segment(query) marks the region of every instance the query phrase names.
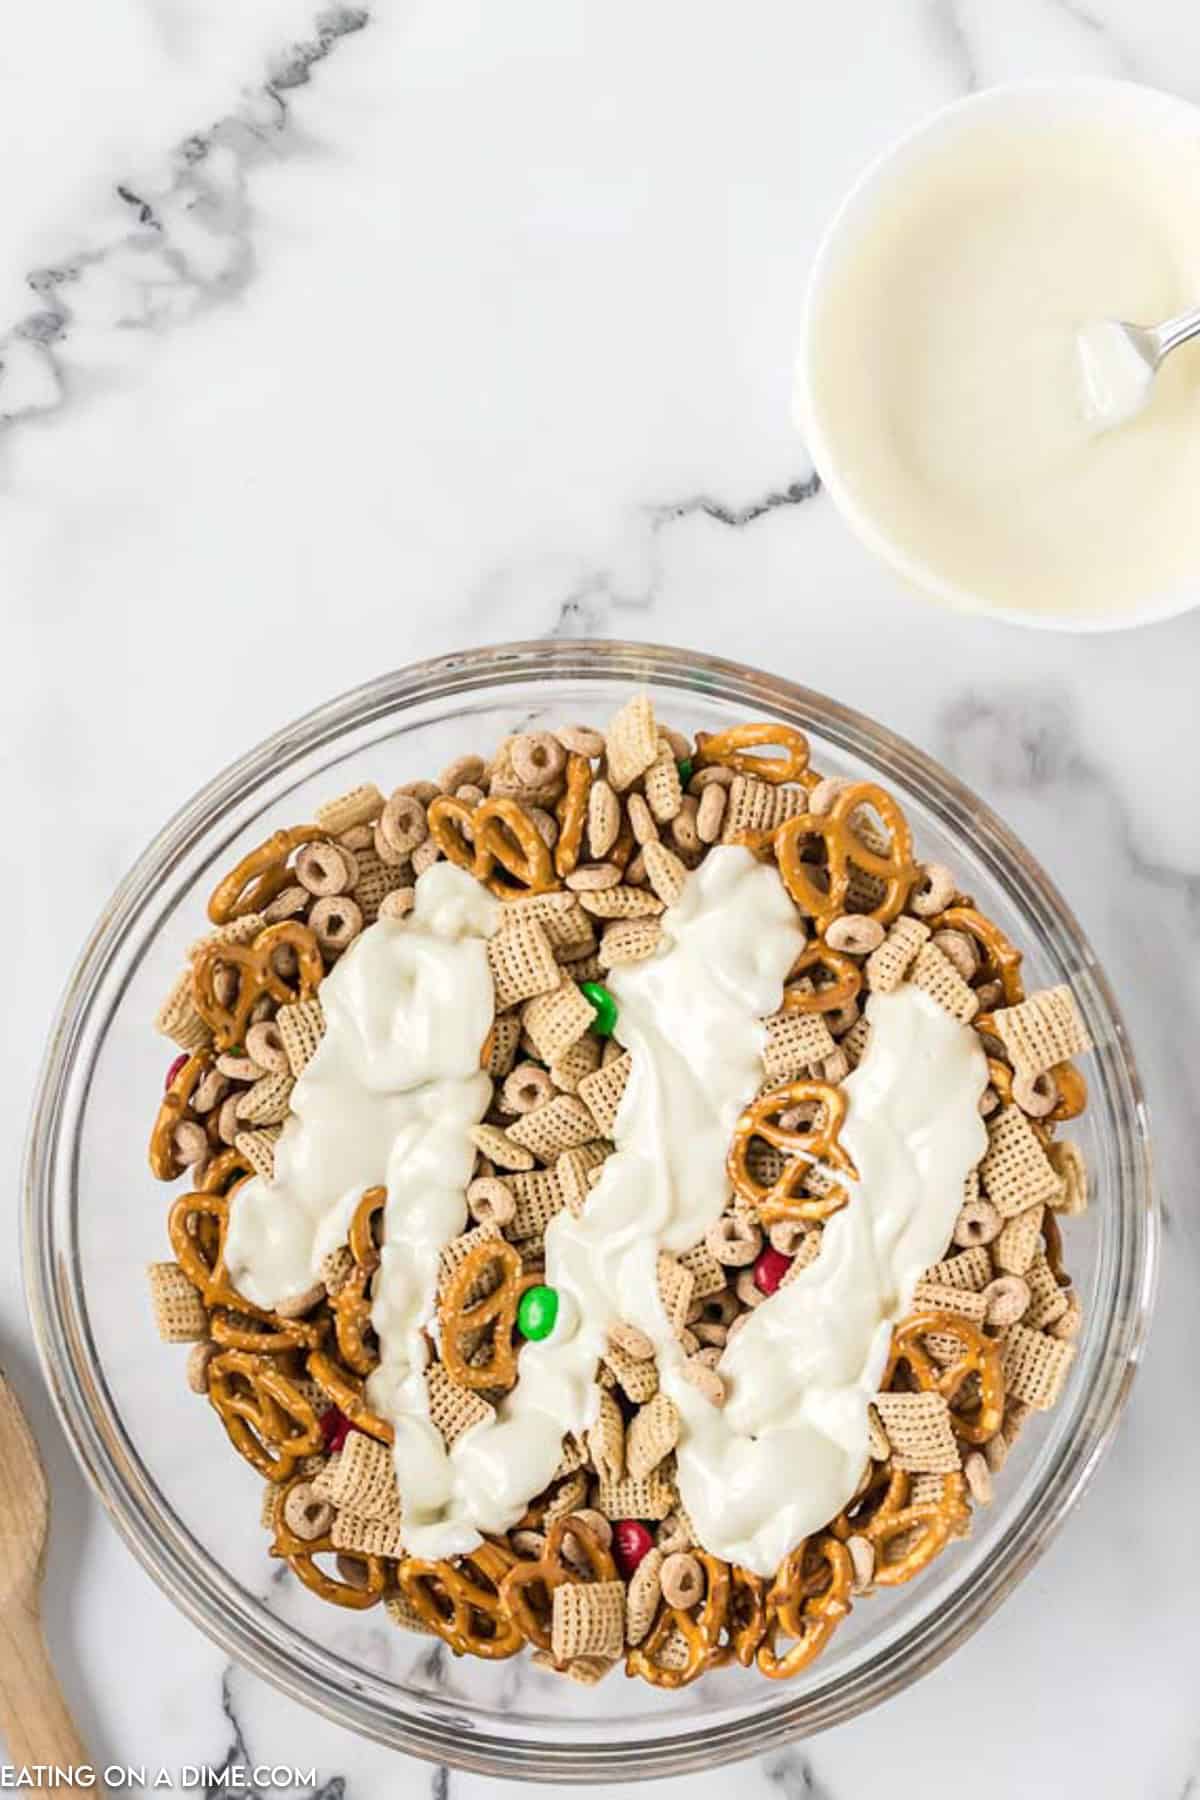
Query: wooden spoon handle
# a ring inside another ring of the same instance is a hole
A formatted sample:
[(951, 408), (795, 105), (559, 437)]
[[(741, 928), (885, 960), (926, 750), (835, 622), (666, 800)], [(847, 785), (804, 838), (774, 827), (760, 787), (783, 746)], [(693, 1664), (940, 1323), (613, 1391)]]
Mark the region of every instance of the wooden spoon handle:
[[(67, 1706), (47, 1650), (38, 1612), (17, 1600), (0, 1614), (0, 1731), (7, 1743), (9, 1761), (18, 1768), (42, 1765), (63, 1770), (93, 1767)], [(55, 1791), (89, 1796), (93, 1800), (104, 1793), (98, 1781), (94, 1786), (71, 1785), (65, 1781)]]

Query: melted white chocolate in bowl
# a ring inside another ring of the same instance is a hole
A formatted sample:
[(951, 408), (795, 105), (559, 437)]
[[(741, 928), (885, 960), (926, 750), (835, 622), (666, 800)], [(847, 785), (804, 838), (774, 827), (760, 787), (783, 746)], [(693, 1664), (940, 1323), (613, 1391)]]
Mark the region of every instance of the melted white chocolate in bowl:
[[(1200, 564), (1200, 352), (1187, 345), (1167, 360), (1147, 392), (1146, 370), (1115, 356), (1103, 320), (1156, 324), (1188, 309), (1200, 299), (1200, 237), (1195, 228), (1195, 196), (1200, 186), (1200, 116), (1145, 90), (1115, 85), (1072, 97), (1001, 90), (961, 104), (901, 145), (851, 198), (817, 267), (804, 352), (800, 409), (815, 460), (853, 524), (913, 581), (963, 605), (978, 602), (1014, 614), (1113, 624), (1186, 594)], [(1081, 373), (1081, 346), (1099, 345), (1091, 397)]]
[(883, 1372), (891, 1326), (908, 1308), (922, 1271), (945, 1252), (968, 1174), (987, 1143), (977, 1105), (987, 1077), (979, 1040), (914, 988), (871, 998), (869, 1048), (845, 1087), (850, 1100), (842, 1139), (860, 1174), (848, 1205), (826, 1224), (821, 1256), (756, 1310), (721, 1359), (729, 1403), (715, 1409), (683, 1376), (684, 1356), (658, 1298), (657, 1255), (699, 1243), (730, 1198), (725, 1159), (739, 1112), (763, 1085), (764, 1017), (779, 1007), (785, 978), (804, 941), (779, 875), (737, 846), (711, 850), (663, 921), (658, 955), (612, 971), (620, 1040), (633, 1054), (632, 1072), (614, 1124), (615, 1147), (580, 1217), (560, 1212), (545, 1233), (545, 1280), (560, 1298), (555, 1331), (520, 1351), (517, 1383), (491, 1419), (470, 1428), (448, 1448), (430, 1420), (425, 1376), (441, 1249), (464, 1229), (474, 1151), (467, 1132), (485, 1115), (492, 1088), (478, 1061), (495, 1005), (484, 940), (497, 927), (501, 907), (470, 876), (441, 863), (421, 876), (412, 915), (370, 927), (322, 985), (327, 1032), (296, 1087), (272, 1182), (249, 1181), (233, 1196), (226, 1253), (232, 1279), (250, 1301), (269, 1307), (310, 1287), (325, 1252), (342, 1241), (364, 1187), (386, 1184), (385, 1242), (372, 1315), (382, 1354), (367, 1397), (394, 1425), (406, 1549), (431, 1560), (460, 1553), (513, 1524), (554, 1475), (565, 1431), (585, 1431), (598, 1410), (597, 1362), (617, 1321), (636, 1323), (655, 1343), (662, 1384), (681, 1412), (678, 1488), (706, 1549), (764, 1575), (850, 1500), (867, 1457), (867, 1406)]

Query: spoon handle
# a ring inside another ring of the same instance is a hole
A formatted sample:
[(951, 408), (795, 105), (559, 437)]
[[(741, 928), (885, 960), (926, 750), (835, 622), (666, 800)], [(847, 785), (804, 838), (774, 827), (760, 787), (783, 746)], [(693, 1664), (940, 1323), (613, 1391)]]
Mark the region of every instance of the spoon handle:
[[(0, 1611), (0, 1733), (6, 1741), (9, 1761), (18, 1768), (44, 1766), (64, 1771), (93, 1767), (74, 1724), (49, 1657), (38, 1612), (18, 1599)], [(58, 1793), (104, 1796), (99, 1781), (87, 1787), (66, 1781), (65, 1774), (61, 1785), (54, 1783)]]
[(1168, 321), (1154, 330), (1153, 334), (1155, 341), (1157, 358), (1160, 360), (1181, 344), (1200, 334), (1200, 306)]

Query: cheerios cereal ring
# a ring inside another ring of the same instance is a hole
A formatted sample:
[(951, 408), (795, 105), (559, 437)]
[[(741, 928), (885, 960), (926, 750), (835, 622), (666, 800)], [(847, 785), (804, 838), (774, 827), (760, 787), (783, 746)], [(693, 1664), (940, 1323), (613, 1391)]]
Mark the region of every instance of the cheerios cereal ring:
[(244, 856), (215, 887), (208, 903), (208, 916), (213, 923), (220, 925), (261, 910), (285, 888), (292, 878), (286, 862), (293, 851), (308, 843), (328, 841), (329, 833), (314, 825), (304, 825), (280, 830)]

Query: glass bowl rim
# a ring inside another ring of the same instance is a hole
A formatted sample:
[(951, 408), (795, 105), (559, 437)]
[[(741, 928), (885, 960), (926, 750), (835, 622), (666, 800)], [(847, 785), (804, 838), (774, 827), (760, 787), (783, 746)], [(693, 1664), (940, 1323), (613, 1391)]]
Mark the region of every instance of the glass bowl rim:
[[(1145, 1102), (1119, 1009), (1078, 921), (1036, 861), (985, 803), (925, 753), (861, 713), (795, 683), (719, 657), (667, 646), (610, 640), (542, 640), (485, 646), (408, 665), (354, 688), (281, 729), (215, 776), (165, 824), (125, 876), (83, 947), (59, 1006), (39, 1076), (26, 1147), (22, 1233), (26, 1294), (43, 1373), (71, 1447), (115, 1527), (160, 1587), (205, 1634), (244, 1667), (342, 1726), (423, 1758), (484, 1774), (569, 1783), (671, 1776), (764, 1752), (857, 1715), (936, 1666), (971, 1634), (1035, 1563), (1091, 1478), (1111, 1441), (1144, 1345), (1156, 1284), (1159, 1230)], [(1051, 938), (1068, 946), (1088, 973), (1113, 1034), (1112, 1072), (1120, 1082), (1127, 1116), (1118, 1210), (1123, 1249), (1118, 1271), (1123, 1299), (1103, 1328), (1103, 1384), (990, 1561), (956, 1585), (938, 1615), (912, 1624), (838, 1688), (830, 1684), (679, 1736), (544, 1743), (465, 1728), (462, 1702), (398, 1713), (378, 1682), (309, 1643), (307, 1661), (288, 1651), (293, 1631), (254, 1602), (241, 1618), (223, 1609), (188, 1557), (189, 1536), (158, 1510), (121, 1443), (125, 1432), (105, 1393), (81, 1365), (77, 1320), (66, 1315), (58, 1284), (68, 1248), (55, 1242), (55, 1196), (65, 1180), (73, 1228), (78, 1192), (79, 1141), (60, 1142), (75, 1053), (109, 963), (132, 935), (163, 874), (273, 772), (407, 706), (493, 688), (621, 678), (706, 694), (813, 727), (840, 749), (902, 773), (927, 806), (970, 836), (973, 848), (1011, 888), (1011, 868), (1021, 871), (1021, 900)]]

